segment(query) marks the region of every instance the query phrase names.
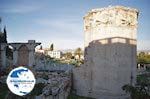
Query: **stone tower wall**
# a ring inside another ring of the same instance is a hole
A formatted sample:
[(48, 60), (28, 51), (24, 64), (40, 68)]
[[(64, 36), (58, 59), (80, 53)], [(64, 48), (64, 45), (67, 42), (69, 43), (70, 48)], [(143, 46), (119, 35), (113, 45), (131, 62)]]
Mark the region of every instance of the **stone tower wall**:
[(136, 79), (136, 42), (137, 24), (138, 10), (120, 6), (114, 6), (116, 7), (111, 7), (99, 9), (94, 9), (89, 12), (84, 18), (84, 22), (85, 44), (85, 58), (84, 65), (74, 70), (74, 87), (76, 90), (77, 94), (84, 96), (91, 97), (98, 99), (124, 99), (129, 96), (127, 95), (123, 91), (121, 87), (126, 84), (134, 84)]

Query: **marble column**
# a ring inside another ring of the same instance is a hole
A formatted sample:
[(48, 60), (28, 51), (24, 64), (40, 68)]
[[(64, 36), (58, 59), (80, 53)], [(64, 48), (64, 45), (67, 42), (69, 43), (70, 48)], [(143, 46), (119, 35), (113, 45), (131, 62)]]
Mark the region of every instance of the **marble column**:
[(4, 44), (1, 44), (1, 55), (2, 67), (6, 67), (6, 46), (8, 45)]
[(27, 44), (27, 45), (29, 49), (29, 64), (27, 65), (32, 66), (36, 65), (35, 64), (35, 54), (34, 56), (35, 52), (35, 48), (36, 46), (42, 44), (40, 43), (35, 43), (35, 40), (34, 42), (30, 42), (33, 40), (29, 41), (28, 40), (29, 44)]
[(29, 64), (27, 65), (32, 66), (36, 65), (35, 64), (35, 62), (34, 51), (35, 53), (34, 49), (30, 49), (32, 50), (29, 50)]
[(1, 50), (1, 54), (2, 62), (2, 67), (6, 67), (6, 50)]
[(18, 50), (15, 48), (14, 47), (13, 54), (13, 65), (16, 66), (19, 64), (17, 62), (18, 58)]

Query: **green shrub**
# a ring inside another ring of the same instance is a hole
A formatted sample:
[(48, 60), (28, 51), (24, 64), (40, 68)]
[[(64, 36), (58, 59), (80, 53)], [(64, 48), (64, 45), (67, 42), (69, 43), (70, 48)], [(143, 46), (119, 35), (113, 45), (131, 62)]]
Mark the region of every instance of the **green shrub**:
[(129, 84), (123, 86), (122, 89), (127, 93), (129, 93), (132, 99), (150, 99), (150, 75), (149, 77), (150, 74), (145, 74), (141, 75), (138, 75), (137, 78), (137, 84), (134, 86), (133, 86)]

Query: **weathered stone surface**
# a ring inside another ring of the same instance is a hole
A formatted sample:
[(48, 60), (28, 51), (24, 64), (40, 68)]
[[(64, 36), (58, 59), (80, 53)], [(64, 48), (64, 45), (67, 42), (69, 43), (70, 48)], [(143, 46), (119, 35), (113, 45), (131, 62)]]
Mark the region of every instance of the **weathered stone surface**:
[(70, 72), (72, 70), (73, 66), (69, 64), (64, 64), (55, 62), (50, 60), (46, 60), (43, 56), (42, 60), (41, 57), (37, 56), (36, 55), (35, 62), (36, 64), (35, 69), (38, 70), (42, 70), (55, 71), (69, 71)]
[(19, 56), (18, 61), (18, 65), (20, 66), (24, 65), (22, 66), (28, 66), (29, 60), (29, 50), (27, 46), (25, 45), (24, 45), (20, 46), (20, 48), (18, 50), (18, 58)]
[[(42, 97), (42, 99), (67, 99), (68, 96), (70, 92), (71, 88), (71, 73), (66, 71), (65, 73), (65, 71), (60, 73), (59, 71), (59, 73), (56, 71), (51, 72), (47, 71), (49, 72), (38, 72), (36, 73), (37, 83), (42, 83), (46, 85), (43, 89), (42, 92), (42, 94), (38, 97)], [(47, 78), (45, 80), (45, 77), (49, 77)], [(39, 77), (43, 77), (42, 79)], [(36, 98), (38, 98), (37, 96)]]
[(34, 66), (35, 64), (35, 58), (34, 54), (35, 52), (35, 48), (36, 46), (42, 44), (34, 41), (36, 40), (28, 40), (28, 43), (9, 43), (9, 45), (13, 47), (13, 65), (15, 66), (22, 65), (26, 66), (24, 65), (29, 66)]
[(115, 6), (113, 7), (104, 8), (98, 9), (92, 9), (84, 18), (84, 23), (85, 41), (85, 46), (86, 48), (91, 41), (101, 39), (115, 37), (120, 37), (127, 38), (136, 39), (136, 34), (137, 28), (136, 30), (137, 24), (138, 11), (134, 9), (129, 8), (121, 6)]
[(94, 9), (89, 12), (84, 18), (84, 22), (85, 42), (85, 59), (84, 63), (86, 63), (80, 67), (73, 70), (74, 88), (75, 89), (77, 94), (83, 96), (92, 97), (98, 99), (124, 99), (128, 97), (128, 95), (124, 93), (121, 87), (126, 84), (133, 84), (135, 83), (136, 75), (136, 39), (137, 23), (138, 11), (134, 9), (129, 8), (120, 6), (113, 6), (115, 7), (111, 7), (99, 9)]

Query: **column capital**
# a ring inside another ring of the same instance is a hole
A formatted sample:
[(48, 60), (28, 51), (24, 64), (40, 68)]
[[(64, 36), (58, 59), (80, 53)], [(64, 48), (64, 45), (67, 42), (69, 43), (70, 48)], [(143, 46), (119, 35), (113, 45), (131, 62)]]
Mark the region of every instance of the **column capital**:
[(19, 49), (22, 44), (20, 43), (9, 43), (9, 45), (13, 47), (13, 51), (15, 51)]
[(26, 44), (29, 50), (34, 51), (36, 46), (40, 45), (42, 43), (29, 43), (27, 44)]

